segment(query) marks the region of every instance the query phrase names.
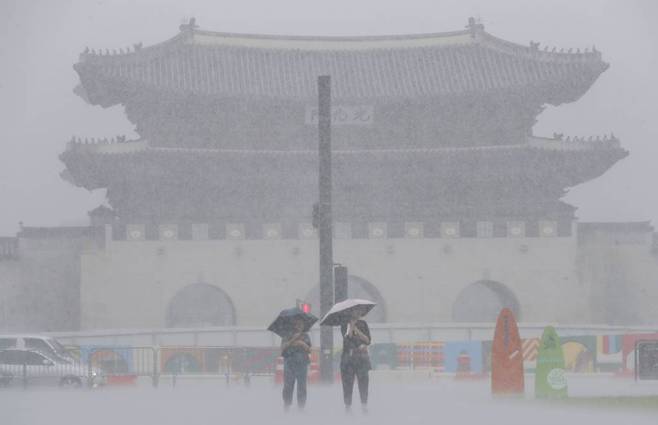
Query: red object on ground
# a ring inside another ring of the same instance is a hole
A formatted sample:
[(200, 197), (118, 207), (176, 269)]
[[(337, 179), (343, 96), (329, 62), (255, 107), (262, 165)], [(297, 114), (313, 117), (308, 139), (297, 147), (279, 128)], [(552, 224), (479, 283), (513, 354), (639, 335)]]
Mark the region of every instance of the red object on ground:
[(137, 380), (137, 375), (111, 375), (107, 377), (107, 385), (120, 386), (135, 385)]
[(492, 394), (497, 395), (511, 395), (524, 393), (524, 381), (523, 358), (522, 347), (517, 324), (512, 311), (505, 307), (498, 316), (492, 346), (492, 372), (491, 376)]
[(308, 383), (313, 384), (319, 383), (320, 381), (320, 376), (319, 363), (315, 362), (311, 362), (310, 365), (308, 375)]
[(311, 384), (315, 384), (320, 382), (319, 358), (319, 350), (313, 349), (310, 354), (310, 362), (309, 369), (307, 377), (307, 382)]
[(275, 374), (275, 384), (283, 384), (284, 378), (284, 361), (283, 357), (279, 357), (276, 359)]
[(468, 378), (472, 375), (471, 364), (471, 358), (467, 351), (462, 351), (459, 355), (457, 359), (457, 369), (455, 377), (457, 379), (463, 379)]

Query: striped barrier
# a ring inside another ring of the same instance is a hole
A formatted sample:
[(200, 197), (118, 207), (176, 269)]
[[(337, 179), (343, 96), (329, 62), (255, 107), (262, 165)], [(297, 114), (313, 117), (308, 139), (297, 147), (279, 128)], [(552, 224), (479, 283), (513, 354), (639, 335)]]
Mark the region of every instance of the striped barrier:
[(283, 357), (278, 357), (276, 360), (275, 372), (274, 379), (275, 384), (280, 385), (282, 385), (284, 381), (284, 361)]

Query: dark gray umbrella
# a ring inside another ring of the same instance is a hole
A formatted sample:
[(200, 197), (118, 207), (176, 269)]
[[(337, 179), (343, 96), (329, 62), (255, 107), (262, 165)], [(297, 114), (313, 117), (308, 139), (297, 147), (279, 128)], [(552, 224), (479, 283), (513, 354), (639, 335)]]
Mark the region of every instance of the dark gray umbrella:
[(304, 326), (303, 332), (308, 331), (318, 319), (318, 318), (308, 313), (306, 313), (297, 307), (286, 309), (281, 311), (276, 319), (269, 325), (268, 330), (282, 337), (288, 335), (294, 331), (293, 324), (296, 319), (300, 319), (303, 320)]

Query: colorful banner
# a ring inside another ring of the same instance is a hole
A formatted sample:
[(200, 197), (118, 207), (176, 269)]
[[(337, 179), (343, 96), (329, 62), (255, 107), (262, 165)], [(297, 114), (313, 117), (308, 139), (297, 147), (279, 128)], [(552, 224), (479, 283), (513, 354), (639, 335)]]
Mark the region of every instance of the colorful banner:
[(596, 337), (597, 341), (596, 358), (596, 367), (597, 371), (616, 371), (621, 368), (623, 360), (623, 335), (601, 335)]
[[(444, 362), (444, 372), (455, 373), (460, 372), (476, 374), (482, 374), (484, 370), (482, 346), (482, 342), (478, 341), (466, 341), (462, 342), (448, 342), (443, 346)], [(468, 361), (468, 370), (464, 370), (467, 359)]]
[(561, 339), (562, 347), (564, 355), (565, 366), (565, 370), (569, 372), (573, 372), (590, 373), (594, 372), (594, 366), (596, 350), (596, 336), (567, 336)]
[(135, 373), (133, 362), (133, 353), (134, 349), (130, 347), (110, 347), (88, 346), (80, 346), (80, 358), (82, 362), (86, 364), (90, 361), (92, 366), (102, 369), (106, 373), (111, 375), (130, 374)]

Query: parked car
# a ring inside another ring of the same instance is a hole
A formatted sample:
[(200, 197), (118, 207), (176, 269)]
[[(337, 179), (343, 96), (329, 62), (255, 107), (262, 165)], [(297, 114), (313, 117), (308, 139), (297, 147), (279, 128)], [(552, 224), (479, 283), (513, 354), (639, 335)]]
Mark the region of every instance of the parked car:
[(73, 362), (78, 360), (60, 343), (55, 338), (47, 336), (27, 334), (16, 334), (14, 335), (0, 335), (0, 350), (11, 349), (36, 350), (49, 356), (66, 361)]
[(86, 385), (97, 387), (106, 383), (106, 377), (99, 368), (85, 366), (78, 362), (59, 359), (36, 350), (27, 350), (10, 348), (10, 349), (0, 351), (0, 385), (7, 386), (23, 385), (25, 378), (27, 386), (40, 385), (67, 387), (79, 387)]

